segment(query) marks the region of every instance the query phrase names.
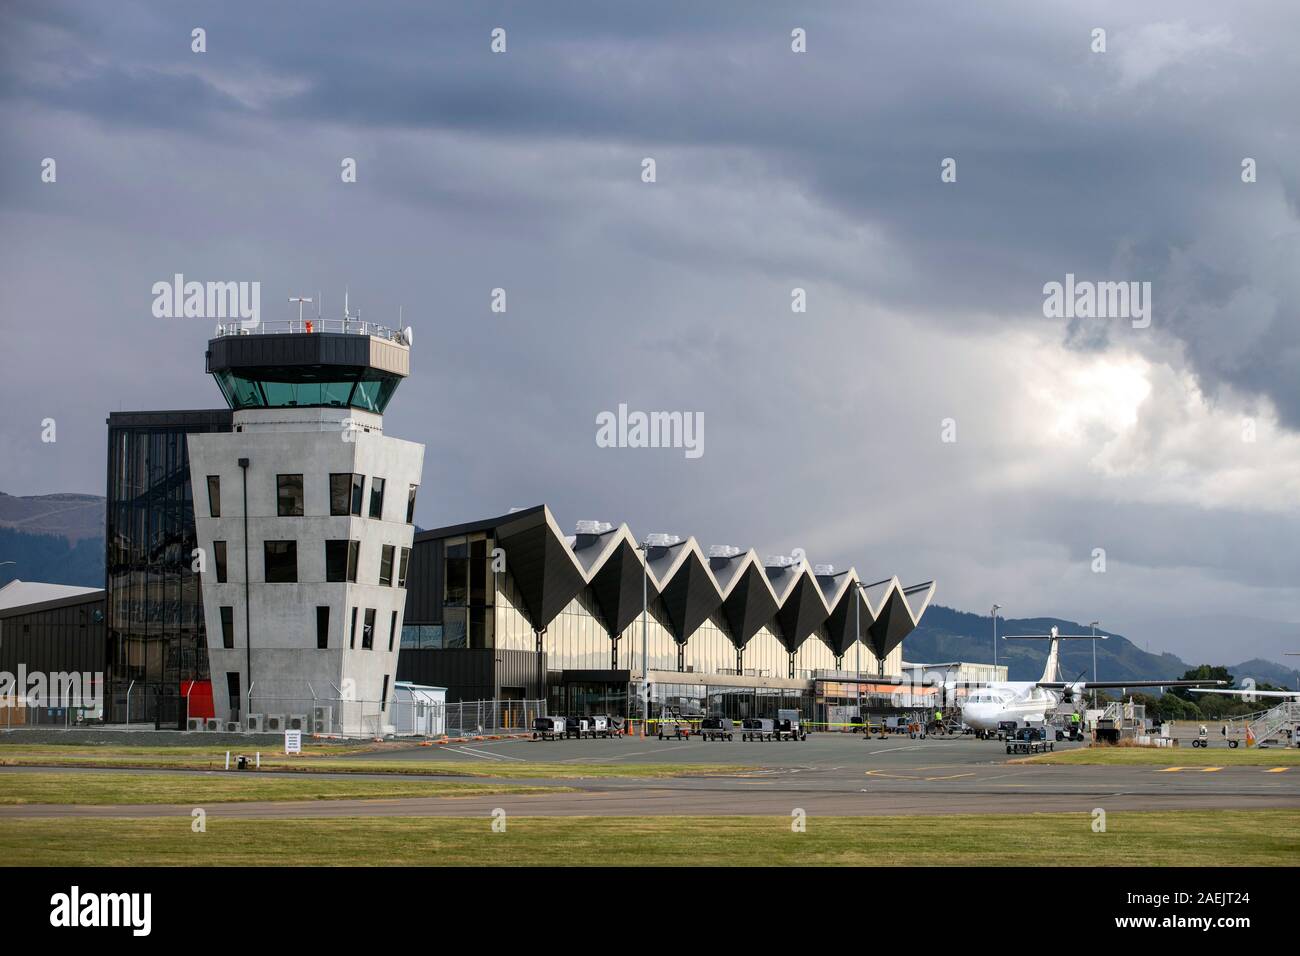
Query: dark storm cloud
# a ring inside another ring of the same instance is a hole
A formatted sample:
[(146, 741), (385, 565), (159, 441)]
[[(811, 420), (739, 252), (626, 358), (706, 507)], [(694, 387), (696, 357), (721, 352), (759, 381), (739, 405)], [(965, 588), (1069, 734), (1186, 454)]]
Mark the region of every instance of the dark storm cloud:
[[(1295, 126), (1281, 124), (1300, 88), (1300, 68), (1287, 64), (1273, 30), (1296, 25), (1299, 13), (1204, 3), (1143, 10), (1072, 11), (931, 2), (867, 18), (856, 4), (825, 4), (805, 11), (758, 5), (507, 4), (497, 7), (389, 3), (306, 16), (298, 5), (199, 5), (183, 12), (154, 6), (84, 9), (85, 19), (28, 5), (25, 23), (15, 17), (4, 83), (9, 98), (85, 114), (108, 124), (215, 131), (250, 116), (293, 129), (323, 123), (358, 129), (453, 130), (553, 144), (566, 139), (610, 143), (651, 152), (673, 148), (746, 150), (767, 169), (851, 220), (872, 224), (924, 269), (924, 284), (869, 285), (884, 302), (928, 312), (963, 311), (976, 300), (990, 311), (1034, 319), (1044, 282), (1064, 276), (1151, 280), (1159, 296), (1154, 334), (1178, 337), (1209, 392), (1224, 384), (1271, 399), (1289, 427), (1300, 427), (1300, 334), (1291, 271), (1268, 262), (1280, 245), (1292, 262), (1297, 251)], [(941, 157), (958, 158), (959, 182), (949, 191), (933, 188)], [(1069, 341), (1086, 348), (1105, 345), (1108, 329), (1063, 329)], [(1260, 161), (1262, 181), (1247, 195), (1237, 175), (1245, 154)], [(209, 31), (209, 53), (200, 60), (187, 52), (190, 22)], [(18, 48), (25, 34), (56, 61), (37, 70)], [(512, 46), (504, 58), (488, 52), (487, 31), (506, 26)], [(809, 30), (809, 55), (787, 55), (791, 23)], [(1088, 52), (1088, 31), (1099, 22), (1110, 28), (1108, 53)], [(243, 101), (227, 84), (241, 79), (270, 89)], [(1225, 350), (1204, 326), (1216, 323), (1238, 329)], [(1150, 24), (1174, 23), (1173, 40), (1146, 36)], [(1273, 205), (1273, 228), (1260, 231), (1259, 207)], [(834, 280), (861, 289), (856, 275), (841, 272)], [(1250, 214), (1234, 216), (1223, 207), (1244, 203)], [(1223, 246), (1236, 250), (1236, 262), (1224, 262)], [(1201, 240), (1217, 229), (1224, 245)], [(1248, 288), (1267, 294), (1238, 301)]]
[[(967, 373), (962, 360), (916, 350), (927, 334), (997, 337), (1044, 326), (1084, 357), (1126, 347), (1186, 363), (1212, 398), (1227, 389), (1274, 403), (1284, 425), (1300, 429), (1300, 346), (1295, 102), (1300, 76), (1290, 45), (1300, 19), (1295, 7), (1259, 3), (1057, 4), (929, 2), (893, 5), (708, 3), (8, 4), (0, 14), (0, 114), (15, 163), (0, 171), (0, 217), (25, 241), (3, 269), (6, 314), (56, 313), (92, 353), (65, 395), (43, 397), (39, 363), (12, 370), (2, 389), (26, 415), (94, 408), (84, 447), (16, 453), (15, 480), (93, 487), (104, 402), (209, 404), (215, 396), (196, 368), (206, 327), (142, 325), (133, 310), (142, 288), (174, 271), (263, 278), (266, 303), (323, 286), (332, 312), (346, 280), (365, 289), (368, 315), (422, 312), (414, 376), (390, 415), (391, 428), (428, 444), (424, 524), (547, 499), (563, 516), (630, 520), (637, 530), (676, 530), (774, 549), (821, 544), (844, 564), (925, 567), (953, 552), (979, 553), (991, 524), (1028, 549), (1052, 544), (1076, 562), (1086, 514), (1135, 566), (1182, 570), (1189, 597), (1205, 577), (1278, 589), (1294, 516), (1257, 519), (1181, 506), (1079, 504), (1076, 489), (1040, 489), (1033, 506), (957, 484), (978, 462), (939, 459), (933, 424), (959, 404), (966, 429), (988, 396), (943, 393)], [(690, 471), (676, 459), (603, 454), (591, 444), (593, 415), (618, 404), (706, 411), (708, 452)], [(1151, 280), (1156, 308), (1152, 329), (1042, 318), (1042, 286), (1072, 271), (1081, 278)], [(479, 320), (487, 288), (510, 286), (508, 331)], [(60, 156), (60, 189), (51, 195), (30, 172), (43, 155)], [(641, 156), (658, 158), (660, 182), (648, 193), (636, 181)], [(337, 162), (359, 156), (360, 182), (340, 192)], [(925, 498), (961, 497), (963, 510), (935, 519)], [(788, 290), (808, 286), (811, 314), (792, 319)], [(873, 448), (891, 446), (914, 479), (882, 466)], [(154, 348), (150, 382), (120, 370)], [(1195, 558), (1179, 553), (1179, 522), (1194, 525)], [(488, 31), (506, 27), (510, 53), (490, 54)], [(986, 586), (975, 574), (950, 583), (963, 599)], [(1092, 27), (1107, 27), (1109, 53), (1087, 51)], [(1260, 182), (1240, 183), (1241, 157), (1259, 160)], [(809, 54), (790, 54), (789, 31), (807, 28)], [(957, 158), (958, 183), (939, 185), (939, 161)], [(192, 27), (207, 29), (208, 53), (189, 52)], [(413, 288), (434, 300), (413, 309)]]

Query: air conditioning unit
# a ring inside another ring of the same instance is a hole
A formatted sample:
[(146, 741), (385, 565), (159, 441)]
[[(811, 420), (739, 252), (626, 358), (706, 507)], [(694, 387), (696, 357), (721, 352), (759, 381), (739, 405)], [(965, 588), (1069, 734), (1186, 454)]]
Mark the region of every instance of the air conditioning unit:
[(192, 732), (200, 732), (206, 730), (204, 718), (192, 717), (187, 718), (187, 731)]
[(224, 727), (225, 732), (230, 733), (240, 733), (243, 729), (239, 721), (226, 721)]
[(292, 714), (287, 716), (285, 729), (288, 730), (307, 732), (308, 728), (308, 718), (306, 714)]
[(220, 732), (223, 728), (223, 722), (218, 718), (213, 717), (209, 718), (205, 718), (203, 729), (209, 732)]
[(330, 706), (317, 706), (313, 708), (312, 717), (312, 728), (314, 732), (321, 733), (327, 733), (332, 732), (333, 724), (332, 713), (334, 709)]
[(265, 716), (265, 732), (272, 733), (281, 733), (286, 729), (285, 724), (285, 719), (283, 714), (269, 714)]
[(247, 730), (251, 733), (265, 733), (265, 715), (261, 714), (250, 714), (247, 718)]

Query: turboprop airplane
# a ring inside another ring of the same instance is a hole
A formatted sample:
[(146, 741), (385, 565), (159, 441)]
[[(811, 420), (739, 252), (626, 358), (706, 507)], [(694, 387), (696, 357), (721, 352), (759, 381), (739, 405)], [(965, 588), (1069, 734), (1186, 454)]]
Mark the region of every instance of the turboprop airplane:
[(1014, 722), (1017, 727), (1045, 723), (1047, 716), (1067, 700), (1077, 707), (1086, 689), (1153, 687), (1204, 687), (1208, 685), (1224, 685), (1225, 681), (1205, 680), (1132, 680), (1107, 682), (1063, 681), (1059, 679), (1059, 641), (1064, 640), (1105, 640), (1106, 635), (1062, 635), (1054, 625), (1046, 635), (1004, 635), (1003, 640), (1048, 639), (1051, 643), (1042, 679), (1035, 681), (990, 682), (975, 689), (960, 705), (963, 723), (982, 734), (999, 731), (1001, 724)]

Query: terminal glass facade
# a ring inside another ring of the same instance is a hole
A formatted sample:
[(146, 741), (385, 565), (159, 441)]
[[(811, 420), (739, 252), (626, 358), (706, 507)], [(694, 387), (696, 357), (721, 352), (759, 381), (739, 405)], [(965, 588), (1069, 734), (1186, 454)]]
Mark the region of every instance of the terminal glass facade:
[(193, 553), (197, 545), (186, 433), (230, 430), (231, 413), (220, 410), (211, 412), (121, 413), (109, 417), (106, 521), (107, 721), (124, 723), (128, 719), (171, 727), (183, 727), (186, 707), (181, 686), (210, 679), (202, 601)]

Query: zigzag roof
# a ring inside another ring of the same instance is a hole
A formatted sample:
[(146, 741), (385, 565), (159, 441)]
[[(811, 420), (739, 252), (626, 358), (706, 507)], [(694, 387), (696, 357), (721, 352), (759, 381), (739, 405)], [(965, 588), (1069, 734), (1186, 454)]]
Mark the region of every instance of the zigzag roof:
[[(495, 518), (417, 533), (417, 545), (474, 532), (490, 532), (505, 553), (507, 566), (517, 585), (524, 613), (534, 628), (543, 629), (584, 589), (589, 589), (605, 629), (617, 636), (642, 613), (643, 591), (661, 600), (668, 620), (664, 622), (678, 641), (685, 641), (716, 611), (735, 645), (742, 648), (763, 626), (771, 624), (782, 643), (792, 654), (812, 634), (824, 634), (835, 653), (841, 656), (859, 636), (882, 660), (919, 622), (935, 590), (934, 582), (903, 588), (895, 577), (863, 585), (855, 569), (836, 574), (816, 574), (803, 556), (789, 565), (766, 566), (753, 550), (733, 554), (706, 556), (694, 536), (669, 544), (642, 546), (624, 523), (608, 530), (587, 530), (566, 538), (547, 506), (539, 505)], [(854, 615), (854, 594), (861, 604)]]

